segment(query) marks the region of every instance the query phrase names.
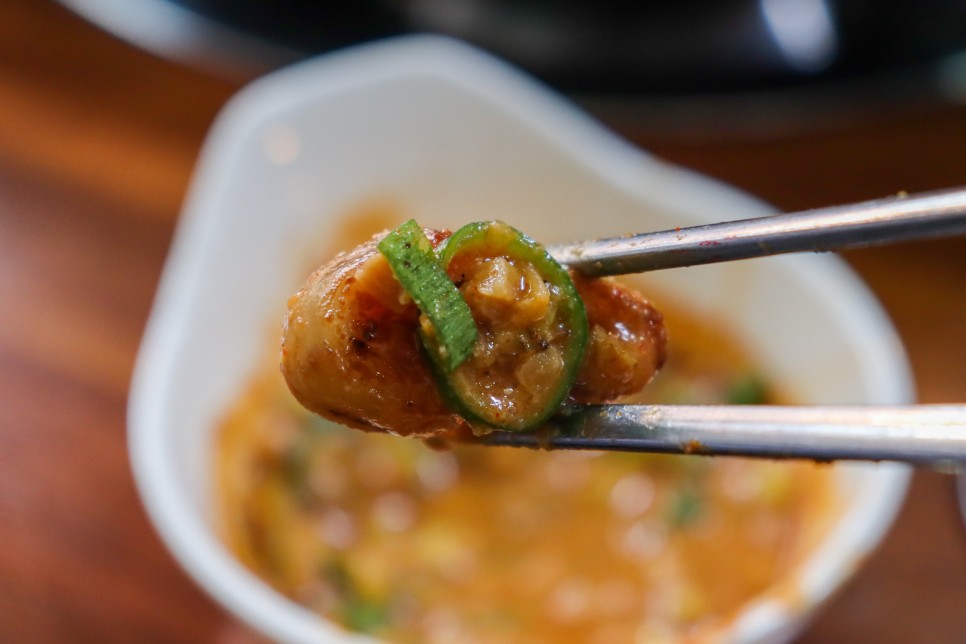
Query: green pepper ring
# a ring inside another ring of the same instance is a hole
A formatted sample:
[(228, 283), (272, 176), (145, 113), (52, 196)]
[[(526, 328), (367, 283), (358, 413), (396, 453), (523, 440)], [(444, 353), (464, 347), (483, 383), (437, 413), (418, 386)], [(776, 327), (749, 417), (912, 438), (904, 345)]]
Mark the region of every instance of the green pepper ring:
[(501, 221), (473, 222), (459, 229), (436, 249), (442, 267), (446, 270), (457, 253), (483, 246), (495, 246), (503, 250), (503, 255), (519, 258), (532, 264), (544, 280), (558, 288), (560, 293), (558, 315), (567, 322), (570, 334), (563, 348), (564, 371), (556, 388), (539, 412), (523, 419), (498, 419), (487, 413), (490, 407), (473, 404), (469, 396), (461, 394), (454, 385), (453, 378), (438, 358), (438, 351), (434, 350), (434, 340), (420, 333), (430, 365), (445, 400), (465, 418), (492, 427), (509, 431), (527, 431), (539, 428), (556, 412), (573, 386), (583, 359), (588, 333), (587, 315), (583, 302), (568, 273), (540, 244), (525, 234)]

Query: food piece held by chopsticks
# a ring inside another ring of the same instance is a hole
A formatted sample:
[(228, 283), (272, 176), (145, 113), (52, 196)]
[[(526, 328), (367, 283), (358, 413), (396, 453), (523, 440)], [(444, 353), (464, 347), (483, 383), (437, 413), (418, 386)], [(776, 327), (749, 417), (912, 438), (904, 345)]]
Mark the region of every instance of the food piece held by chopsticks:
[(337, 257), (315, 273), (290, 301), (281, 350), (281, 369), (292, 392), (305, 407), (325, 417), (356, 428), (422, 436), (472, 430), (478, 433), (495, 429), (527, 431), (539, 428), (566, 402), (603, 403), (641, 390), (664, 362), (666, 337), (661, 315), (637, 293), (609, 279), (584, 279), (565, 270), (536, 242), (501, 221), (469, 224), (452, 234), (421, 228), (409, 222)]

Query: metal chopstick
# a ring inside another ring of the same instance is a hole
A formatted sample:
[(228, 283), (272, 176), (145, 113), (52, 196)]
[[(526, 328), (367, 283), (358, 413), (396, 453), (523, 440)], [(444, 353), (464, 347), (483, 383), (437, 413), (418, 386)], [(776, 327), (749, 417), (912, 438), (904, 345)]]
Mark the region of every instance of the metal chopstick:
[(618, 275), (804, 251), (830, 251), (951, 234), (966, 234), (966, 188), (908, 195), (813, 210), (607, 239), (586, 241), (552, 247), (548, 250), (559, 262), (590, 276)]
[(825, 407), (748, 405), (601, 405), (580, 407), (574, 412), (556, 419), (540, 431), (528, 433), (496, 432), (479, 437), (475, 442), (493, 446), (510, 446), (553, 449), (575, 449), (810, 459), (820, 461), (845, 460), (900, 461), (918, 464), (966, 464), (966, 405), (860, 406)]
[[(600, 405), (581, 407), (533, 433), (495, 432), (476, 439), (481, 444), (556, 449), (574, 449), (812, 459), (820, 461), (845, 460), (888, 460), (922, 464), (966, 464), (966, 405), (951, 405), (828, 407), (639, 405)], [(966, 233), (966, 188), (908, 195), (813, 210), (556, 246), (548, 250), (562, 263), (591, 276), (617, 275), (804, 251), (830, 251), (946, 235)]]

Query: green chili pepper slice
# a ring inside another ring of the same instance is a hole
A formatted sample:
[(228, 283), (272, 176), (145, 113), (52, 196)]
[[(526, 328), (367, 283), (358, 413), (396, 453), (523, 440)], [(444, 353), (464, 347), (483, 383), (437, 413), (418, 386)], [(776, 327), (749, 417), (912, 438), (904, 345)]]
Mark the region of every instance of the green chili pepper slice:
[(524, 431), (538, 428), (556, 411), (574, 384), (583, 357), (588, 334), (587, 316), (583, 303), (567, 271), (537, 242), (505, 223), (491, 221), (472, 223), (458, 230), (437, 249), (440, 262), (472, 311), (477, 324), (478, 336), (473, 354), (457, 368), (450, 370), (437, 357), (433, 338), (422, 335), (440, 388), (448, 402), (467, 419), (490, 427), (513, 431)]
[(467, 304), (438, 261), (431, 243), (415, 220), (409, 220), (390, 233), (379, 242), (378, 249), (388, 262), (396, 278), (411, 297), (425, 317), (423, 324), (423, 337), (432, 339), (431, 345), (427, 343), (432, 360), (446, 372), (452, 371), (472, 354), (477, 337), (476, 323)]

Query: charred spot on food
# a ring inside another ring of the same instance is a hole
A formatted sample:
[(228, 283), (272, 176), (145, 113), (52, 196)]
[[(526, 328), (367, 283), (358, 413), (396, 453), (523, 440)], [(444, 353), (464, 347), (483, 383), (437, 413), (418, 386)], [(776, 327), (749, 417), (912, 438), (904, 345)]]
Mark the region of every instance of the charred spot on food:
[(712, 450), (707, 446), (698, 440), (693, 439), (686, 442), (682, 445), (682, 453), (690, 455), (708, 455), (712, 454)]

